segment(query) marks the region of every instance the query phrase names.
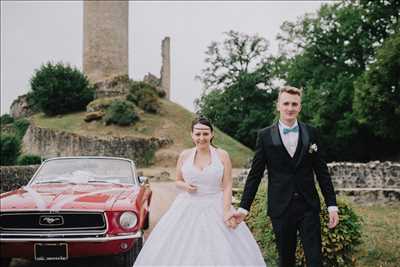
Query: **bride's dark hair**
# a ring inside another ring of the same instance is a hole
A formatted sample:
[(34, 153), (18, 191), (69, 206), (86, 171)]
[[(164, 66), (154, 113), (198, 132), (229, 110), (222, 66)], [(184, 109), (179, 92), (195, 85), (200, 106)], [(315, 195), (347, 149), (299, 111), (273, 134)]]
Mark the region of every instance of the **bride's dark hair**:
[[(211, 131), (212, 134), (213, 132), (213, 127), (209, 119), (202, 115), (197, 116), (192, 122), (191, 126), (191, 130), (193, 133), (194, 127), (196, 124), (200, 124), (205, 125), (209, 127)], [(210, 141), (210, 144), (215, 147), (216, 147), (212, 142), (214, 137), (212, 137)]]

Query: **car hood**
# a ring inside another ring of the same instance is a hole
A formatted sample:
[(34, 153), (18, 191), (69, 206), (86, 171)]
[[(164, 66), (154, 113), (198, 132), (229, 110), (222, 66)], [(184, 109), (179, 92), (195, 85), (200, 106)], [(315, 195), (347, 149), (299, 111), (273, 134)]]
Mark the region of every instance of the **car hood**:
[(89, 184), (59, 184), (55, 185), (43, 184), (23, 187), (17, 190), (2, 194), (0, 197), (0, 206), (2, 211), (33, 210), (50, 210), (54, 211), (67, 210), (100, 210), (98, 211), (112, 210), (114, 203), (123, 201), (125, 198), (128, 202), (136, 190), (134, 186), (125, 186)]

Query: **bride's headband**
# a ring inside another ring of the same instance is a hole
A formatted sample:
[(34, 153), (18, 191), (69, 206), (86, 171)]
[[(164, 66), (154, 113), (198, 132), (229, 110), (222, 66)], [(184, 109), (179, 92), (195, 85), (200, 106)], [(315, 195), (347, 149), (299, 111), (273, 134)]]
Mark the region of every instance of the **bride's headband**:
[(209, 126), (203, 125), (205, 127), (194, 126), (193, 129), (200, 130), (211, 130), (211, 128)]

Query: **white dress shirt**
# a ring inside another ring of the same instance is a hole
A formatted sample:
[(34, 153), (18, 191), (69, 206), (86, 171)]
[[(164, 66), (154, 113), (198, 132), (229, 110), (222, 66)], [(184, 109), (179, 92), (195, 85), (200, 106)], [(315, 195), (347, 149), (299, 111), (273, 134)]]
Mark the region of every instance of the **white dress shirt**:
[(284, 135), (283, 129), (285, 128), (292, 129), (299, 126), (298, 125), (297, 119), (294, 124), (290, 127), (286, 125), (281, 121), (279, 120), (278, 126), (279, 128), (281, 138), (284, 146), (292, 158), (293, 158), (294, 154), (295, 154), (298, 143), (299, 133), (299, 131), (295, 132), (289, 132), (285, 134)]

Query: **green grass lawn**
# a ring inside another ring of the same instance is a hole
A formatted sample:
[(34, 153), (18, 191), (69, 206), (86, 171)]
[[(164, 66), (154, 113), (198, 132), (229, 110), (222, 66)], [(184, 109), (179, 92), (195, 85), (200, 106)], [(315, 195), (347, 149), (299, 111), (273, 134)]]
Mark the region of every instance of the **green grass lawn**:
[[(389, 205), (383, 205), (363, 206), (355, 204), (351, 204), (351, 206), (356, 213), (362, 220), (362, 243), (356, 248), (356, 252), (353, 256), (355, 260), (355, 267), (400, 267), (400, 203)], [(267, 259), (267, 261), (273, 264), (269, 264), (269, 267), (276, 267), (277, 259)]]
[(396, 204), (383, 206), (384, 205), (376, 205), (367, 207), (353, 205), (356, 212), (363, 220), (363, 243), (359, 246), (359, 250), (355, 256), (357, 260), (356, 266), (363, 267), (384, 267), (388, 266), (392, 267), (396, 267), (400, 266), (400, 203)]

